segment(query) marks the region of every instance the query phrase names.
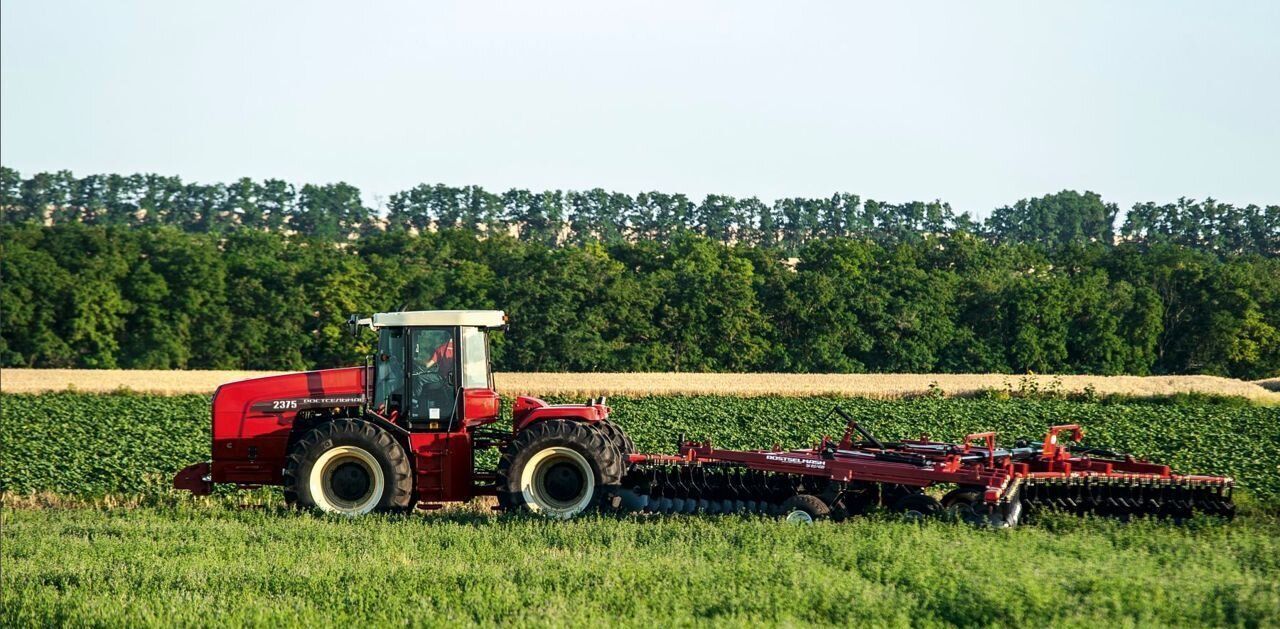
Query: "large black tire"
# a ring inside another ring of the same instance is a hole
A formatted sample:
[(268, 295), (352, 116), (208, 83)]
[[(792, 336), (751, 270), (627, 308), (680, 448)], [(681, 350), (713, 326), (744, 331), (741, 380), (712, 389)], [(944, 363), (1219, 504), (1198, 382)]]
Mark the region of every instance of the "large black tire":
[(295, 506), (354, 516), (374, 511), (396, 511), (412, 507), (413, 474), (404, 449), (388, 432), (369, 422), (353, 419), (337, 419), (320, 425), (304, 435), (291, 449), (283, 475), (286, 500)]
[(601, 421), (597, 425), (604, 433), (608, 439), (619, 451), (622, 456), (637, 452), (635, 446), (631, 438), (627, 435), (623, 429), (616, 424), (607, 419)]
[(611, 501), (615, 500), (625, 471), (625, 466), (617, 449), (605, 436), (603, 432), (586, 423), (569, 420), (546, 420), (525, 428), (503, 451), (497, 469), (497, 485), (499, 506), (506, 511), (527, 511), (554, 518), (566, 519), (603, 506), (612, 506)]
[(781, 505), (781, 514), (787, 522), (802, 524), (811, 524), (815, 521), (830, 518), (831, 512), (829, 505), (817, 496), (806, 494), (798, 494), (785, 500)]

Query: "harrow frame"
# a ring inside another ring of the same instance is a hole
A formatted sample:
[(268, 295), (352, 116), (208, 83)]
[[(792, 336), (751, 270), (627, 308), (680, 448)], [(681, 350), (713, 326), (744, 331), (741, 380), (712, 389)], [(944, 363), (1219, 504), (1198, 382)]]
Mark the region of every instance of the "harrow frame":
[(698, 484), (690, 470), (701, 468), (730, 469), (790, 477), (798, 487), (817, 479), (828, 502), (835, 502), (848, 487), (878, 487), (911, 492), (946, 483), (980, 495), (981, 499), (965, 506), (964, 519), (999, 526), (1016, 526), (1024, 508), (1052, 507), (1074, 512), (1126, 517), (1137, 515), (1188, 517), (1198, 512), (1229, 517), (1235, 513), (1230, 498), (1234, 480), (1228, 477), (1175, 474), (1169, 466), (1094, 449), (1074, 452), (1060, 441), (1079, 443), (1085, 431), (1078, 424), (1053, 425), (1038, 445), (1019, 441), (1013, 448), (998, 448), (996, 432), (968, 433), (960, 444), (931, 440), (927, 434), (915, 440), (881, 442), (841, 408), (831, 410), (846, 420), (844, 434), (838, 442), (825, 437), (813, 448), (785, 450), (777, 446), (768, 450), (737, 450), (717, 448), (709, 441), (680, 440), (677, 455), (629, 454), (633, 475), (627, 507), (652, 510), (642, 494), (662, 496), (662, 488), (637, 489), (646, 470), (665, 468), (664, 484), (679, 484), (698, 508), (716, 511), (717, 498), (704, 498), (713, 493), (728, 500), (729, 495), (710, 487), (691, 491), (685, 486)]

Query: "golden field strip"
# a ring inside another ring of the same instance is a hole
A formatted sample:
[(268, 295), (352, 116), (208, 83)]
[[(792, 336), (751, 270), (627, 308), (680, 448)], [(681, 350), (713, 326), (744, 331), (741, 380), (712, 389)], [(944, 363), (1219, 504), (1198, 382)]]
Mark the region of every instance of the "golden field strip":
[[(1121, 394), (1148, 398), (1186, 393), (1244, 397), (1262, 403), (1280, 403), (1280, 391), (1270, 390), (1259, 383), (1209, 376), (1111, 376), (971, 374), (737, 374), (715, 373), (498, 373), (495, 377), (497, 388), (506, 394), (550, 395), (699, 395), (788, 396), (841, 395), (885, 399), (924, 395), (935, 385), (944, 395), (969, 395), (985, 390), (1085, 392), (1090, 388), (1098, 395)], [(281, 372), (250, 371), (89, 370), (35, 369), (4, 369), (0, 371), (0, 393), (26, 393), (68, 390), (87, 392), (129, 391), (164, 394), (210, 393), (222, 383)]]

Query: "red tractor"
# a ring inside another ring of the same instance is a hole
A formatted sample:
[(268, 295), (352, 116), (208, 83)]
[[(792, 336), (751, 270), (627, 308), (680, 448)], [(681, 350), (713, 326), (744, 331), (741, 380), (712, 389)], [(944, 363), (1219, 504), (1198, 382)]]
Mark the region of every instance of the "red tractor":
[[(366, 326), (378, 332), (377, 351), (361, 366), (272, 376), (224, 384), (213, 394), (211, 461), (185, 467), (174, 480), (175, 487), (206, 495), (216, 482), (244, 487), (282, 485), (288, 503), (348, 515), (408, 509), (493, 495), (502, 510), (523, 510), (564, 519), (595, 508), (652, 513), (760, 513), (800, 521), (848, 516), (878, 507), (923, 516), (949, 511), (968, 521), (995, 526), (1016, 525), (1025, 509), (1050, 508), (1123, 517), (1146, 515), (1180, 518), (1199, 513), (1232, 516), (1231, 478), (1174, 474), (1169, 467), (1077, 444), (1084, 433), (1077, 425), (1052, 427), (1042, 443), (997, 447), (995, 433), (971, 433), (959, 444), (920, 439), (884, 443), (837, 407), (846, 424), (842, 439), (824, 438), (814, 449), (737, 451), (714, 448), (709, 442), (680, 441), (677, 455), (638, 454), (627, 435), (611, 421), (604, 397), (581, 404), (551, 405), (532, 397), (515, 398), (511, 431), (488, 427), (499, 419), (501, 402), (490, 371), (488, 333), (507, 325), (502, 311), (423, 311), (383, 313), (350, 321), (354, 331)], [(476, 453), (495, 447), (501, 453), (494, 469), (478, 468)], [(937, 484), (954, 488), (939, 500), (924, 491)]]
[[(378, 332), (377, 352), (362, 366), (265, 377), (224, 384), (215, 391), (212, 407), (212, 461), (187, 467), (175, 478), (175, 487), (208, 494), (214, 482), (246, 487), (280, 485), (289, 503), (349, 515), (466, 500), (483, 495), (496, 495), (503, 509), (521, 508), (567, 518), (598, 504), (603, 496), (616, 489), (626, 468), (619, 448), (628, 443), (624, 434), (607, 420), (609, 411), (603, 399), (585, 404), (550, 405), (529, 396), (515, 400), (513, 431), (498, 431), (487, 427), (499, 419), (500, 405), (489, 363), (488, 333), (507, 324), (502, 311), (423, 311), (383, 313), (351, 323)], [(476, 452), (495, 447), (503, 450), (496, 470), (476, 468)]]

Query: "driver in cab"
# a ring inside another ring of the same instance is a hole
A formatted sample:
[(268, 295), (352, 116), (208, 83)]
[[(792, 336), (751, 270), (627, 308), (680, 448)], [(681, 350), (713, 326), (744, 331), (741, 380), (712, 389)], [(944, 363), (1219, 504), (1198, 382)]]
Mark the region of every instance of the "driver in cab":
[(447, 335), (443, 343), (439, 344), (423, 364), (423, 368), (428, 371), (435, 370), (438, 374), (442, 383), (451, 383), (454, 366), (454, 342), (451, 335)]
[(452, 419), (455, 403), (455, 394), (453, 389), (455, 365), (455, 344), (452, 333), (442, 332), (438, 335), (431, 333), (422, 335), (415, 347), (414, 395), (411, 404), (415, 411), (413, 415), (420, 421), (432, 422), (431, 428), (438, 427), (437, 421), (448, 422)]

